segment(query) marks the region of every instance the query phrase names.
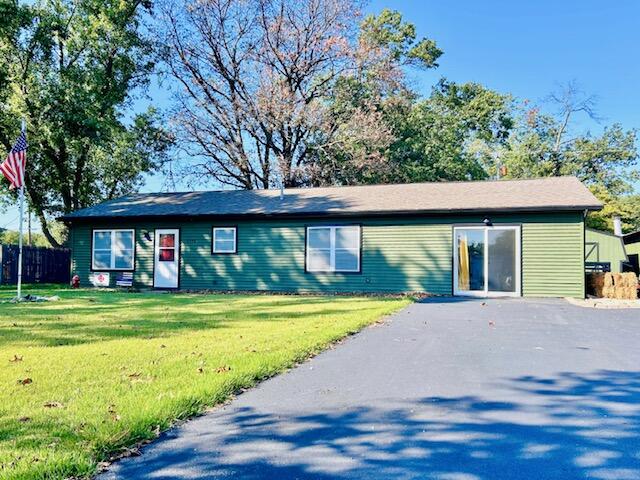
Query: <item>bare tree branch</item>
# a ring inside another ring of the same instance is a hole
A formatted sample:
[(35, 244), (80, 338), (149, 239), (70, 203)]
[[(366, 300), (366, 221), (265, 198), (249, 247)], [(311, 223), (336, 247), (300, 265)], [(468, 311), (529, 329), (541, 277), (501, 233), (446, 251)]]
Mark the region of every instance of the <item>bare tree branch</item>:
[(309, 150), (308, 143), (318, 130), (331, 132), (323, 102), (339, 75), (355, 70), (353, 32), (357, 28), (356, 3), (350, 0), (217, 0), (191, 1), (167, 0), (162, 4), (163, 18), (162, 40), (168, 46), (164, 60), (183, 89), (176, 94), (178, 106), (174, 121), (182, 142), (190, 144), (193, 153), (205, 161), (197, 163), (201, 170), (194, 175), (206, 174), (220, 182), (248, 189), (273, 187), (278, 180), (274, 174), (276, 168), (281, 172), (285, 186), (293, 186), (307, 181), (302, 167)]

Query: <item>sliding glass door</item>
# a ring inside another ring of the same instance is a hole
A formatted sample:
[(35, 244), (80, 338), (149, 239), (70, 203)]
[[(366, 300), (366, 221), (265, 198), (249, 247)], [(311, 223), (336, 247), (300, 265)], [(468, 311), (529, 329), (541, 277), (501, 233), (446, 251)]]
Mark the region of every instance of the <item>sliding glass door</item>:
[(486, 227), (454, 227), (454, 295), (491, 296), (519, 296), (521, 291), (520, 282), (520, 226), (496, 226)]

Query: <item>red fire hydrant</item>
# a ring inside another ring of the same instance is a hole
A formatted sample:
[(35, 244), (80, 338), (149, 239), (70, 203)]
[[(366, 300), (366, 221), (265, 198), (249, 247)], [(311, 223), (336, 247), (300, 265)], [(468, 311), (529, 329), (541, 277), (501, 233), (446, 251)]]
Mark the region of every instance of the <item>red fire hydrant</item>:
[(71, 284), (72, 288), (80, 288), (80, 278), (77, 274), (73, 276), (71, 280)]

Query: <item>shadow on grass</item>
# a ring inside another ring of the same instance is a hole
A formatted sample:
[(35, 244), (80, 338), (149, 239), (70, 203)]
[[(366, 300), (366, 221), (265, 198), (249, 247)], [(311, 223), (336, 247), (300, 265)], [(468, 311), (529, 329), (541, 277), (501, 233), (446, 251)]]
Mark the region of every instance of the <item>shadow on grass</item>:
[[(186, 331), (215, 329), (236, 322), (265, 322), (290, 321), (321, 316), (338, 316), (352, 313), (368, 306), (372, 299), (341, 297), (299, 297), (252, 295), (143, 294), (133, 293), (106, 293), (88, 291), (72, 292), (67, 291), (60, 302), (24, 304), (0, 304), (0, 347), (11, 344), (46, 346), (72, 345), (126, 338), (149, 338), (162, 337)], [(387, 299), (375, 299), (381, 303)]]
[(599, 371), (592, 374), (564, 373), (552, 378), (529, 376), (511, 379), (499, 386), (509, 394), (506, 401), (471, 396), (449, 398), (431, 397), (390, 402), (388, 406), (362, 406), (330, 411), (319, 411), (302, 415), (264, 412), (251, 408), (229, 409), (214, 414), (206, 425), (186, 429), (179, 442), (171, 440), (180, 430), (172, 432), (137, 459), (127, 460), (116, 466), (114, 478), (129, 478), (162, 480), (187, 478), (266, 479), (427, 478), (473, 480), (514, 479), (593, 479), (640, 479), (640, 372)]

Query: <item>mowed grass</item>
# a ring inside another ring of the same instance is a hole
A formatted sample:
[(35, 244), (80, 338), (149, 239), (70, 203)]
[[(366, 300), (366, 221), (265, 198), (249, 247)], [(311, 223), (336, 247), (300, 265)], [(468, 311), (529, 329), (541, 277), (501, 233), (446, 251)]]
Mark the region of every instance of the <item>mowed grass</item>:
[[(98, 463), (142, 441), (152, 439), (178, 419), (189, 417), (225, 400), (235, 393), (281, 371), (318, 352), (331, 343), (405, 306), (410, 300), (391, 298), (336, 297), (257, 295), (215, 295), (132, 293), (40, 289), (30, 293), (59, 294), (61, 301), (37, 304), (0, 304), (0, 478), (22, 479), (83, 477), (94, 475)], [(12, 292), (2, 289), (0, 297), (10, 298)]]

